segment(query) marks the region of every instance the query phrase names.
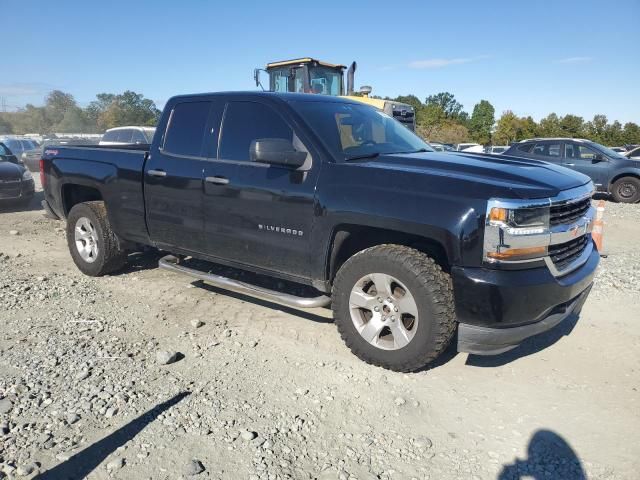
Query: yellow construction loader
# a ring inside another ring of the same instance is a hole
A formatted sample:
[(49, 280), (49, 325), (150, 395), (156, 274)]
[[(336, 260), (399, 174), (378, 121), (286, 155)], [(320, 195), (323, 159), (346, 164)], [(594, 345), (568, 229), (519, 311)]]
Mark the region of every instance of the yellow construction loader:
[[(371, 87), (367, 86), (362, 86), (358, 95), (354, 95), (354, 76), (357, 65), (354, 61), (348, 69), (345, 65), (333, 64), (308, 57), (303, 58), (274, 62), (267, 64), (265, 69), (255, 68), (254, 73), (255, 84), (266, 90), (278, 92), (292, 92), (329, 95), (345, 97), (360, 102), (371, 105), (396, 119), (411, 130), (415, 130), (415, 113), (412, 106), (398, 102), (370, 97)], [(265, 71), (269, 77), (269, 83), (268, 88), (262, 85), (260, 78), (260, 71)], [(347, 78), (345, 91), (344, 73), (346, 69)]]

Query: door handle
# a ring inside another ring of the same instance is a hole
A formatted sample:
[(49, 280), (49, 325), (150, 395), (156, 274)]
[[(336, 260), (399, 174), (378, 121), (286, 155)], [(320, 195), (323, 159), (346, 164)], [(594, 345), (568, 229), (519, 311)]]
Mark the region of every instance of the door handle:
[(167, 173), (163, 170), (148, 170), (147, 174), (151, 176), (162, 177), (166, 177)]
[(570, 166), (575, 166), (575, 164), (573, 163), (563, 163), (563, 165)]
[(220, 185), (225, 185), (229, 184), (229, 180), (227, 178), (219, 176), (210, 176), (205, 178), (206, 182), (215, 184)]

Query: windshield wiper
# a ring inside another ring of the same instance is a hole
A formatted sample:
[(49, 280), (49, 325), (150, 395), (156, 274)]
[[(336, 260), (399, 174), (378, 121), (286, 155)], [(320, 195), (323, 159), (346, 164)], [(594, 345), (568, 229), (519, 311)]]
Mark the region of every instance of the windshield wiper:
[(344, 161), (349, 161), (362, 159), (366, 159), (375, 158), (379, 156), (380, 156), (380, 152), (371, 152), (371, 153), (356, 155), (351, 156), (347, 156)]
[(420, 148), (420, 149), (412, 151), (403, 151), (390, 153), (393, 154), (409, 154), (425, 152), (430, 152), (433, 150), (429, 150), (425, 148)]

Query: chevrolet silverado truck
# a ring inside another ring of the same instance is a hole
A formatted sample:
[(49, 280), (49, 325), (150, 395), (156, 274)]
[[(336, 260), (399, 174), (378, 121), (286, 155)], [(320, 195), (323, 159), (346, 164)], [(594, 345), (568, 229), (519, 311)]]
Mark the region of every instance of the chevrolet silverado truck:
[[(45, 212), (52, 217), (65, 220), (68, 245), (72, 259), (83, 273), (97, 277), (122, 268), (130, 252), (147, 245), (169, 253), (158, 262), (160, 267), (194, 276), (216, 286), (299, 308), (331, 306), (338, 329), (347, 346), (363, 361), (397, 371), (415, 371), (435, 360), (455, 337), (458, 351), (491, 355), (512, 349), (529, 337), (547, 330), (581, 308), (590, 290), (599, 258), (591, 234), (594, 211), (590, 201), (594, 188), (588, 176), (538, 160), (460, 152), (441, 154), (395, 120), (372, 107), (346, 99), (317, 95), (253, 92), (176, 96), (167, 102), (151, 145), (88, 147), (48, 147), (41, 162)], [(301, 285), (311, 293), (302, 296), (285, 289), (249, 283), (194, 267), (192, 262), (220, 264), (277, 280), (272, 283)]]

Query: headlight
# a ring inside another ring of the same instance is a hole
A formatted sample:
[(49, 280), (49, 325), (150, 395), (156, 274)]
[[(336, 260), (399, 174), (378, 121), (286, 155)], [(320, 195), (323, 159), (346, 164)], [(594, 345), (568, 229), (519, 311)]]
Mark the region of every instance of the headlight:
[(549, 220), (550, 206), (511, 207), (498, 200), (490, 200), (485, 227), (484, 250), (484, 260), (489, 263), (504, 262), (525, 262), (539, 260), (546, 256), (548, 252), (547, 248), (549, 243)]
[(31, 173), (29, 170), (25, 170), (22, 175), (22, 180), (29, 180), (33, 178)]

